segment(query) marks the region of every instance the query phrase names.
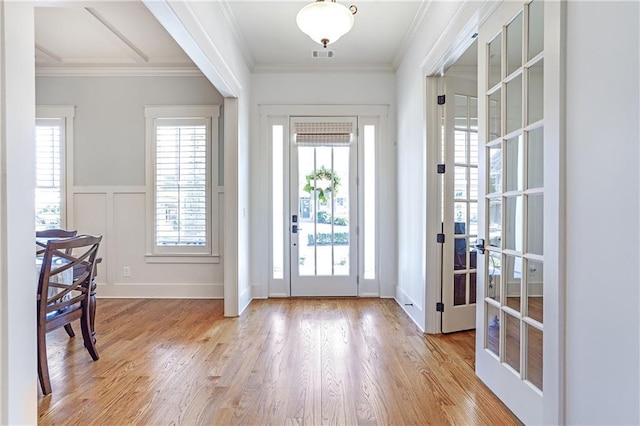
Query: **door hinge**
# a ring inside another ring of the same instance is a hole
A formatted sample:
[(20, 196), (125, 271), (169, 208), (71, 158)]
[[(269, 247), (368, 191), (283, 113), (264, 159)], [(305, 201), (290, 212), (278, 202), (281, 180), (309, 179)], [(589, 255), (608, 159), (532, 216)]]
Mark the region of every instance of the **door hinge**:
[(359, 275), (357, 275), (356, 278), (356, 282), (359, 286)]
[(445, 234), (443, 233), (438, 233), (437, 236), (437, 243), (443, 244), (445, 241)]
[(440, 174), (444, 174), (446, 172), (446, 168), (445, 164), (438, 164), (437, 167), (437, 173)]
[(445, 103), (445, 95), (438, 95), (437, 98), (437, 104), (440, 105), (444, 105)]
[(439, 312), (444, 312), (444, 304), (441, 302), (437, 302), (436, 305), (436, 311)]
[(356, 226), (356, 236), (359, 236), (359, 226), (360, 225)]

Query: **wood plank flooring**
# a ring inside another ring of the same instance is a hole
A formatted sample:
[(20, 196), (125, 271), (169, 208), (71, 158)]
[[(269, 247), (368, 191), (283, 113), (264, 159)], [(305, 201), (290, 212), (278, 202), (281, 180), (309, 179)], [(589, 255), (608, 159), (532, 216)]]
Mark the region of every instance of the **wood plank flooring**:
[(101, 359), (94, 363), (78, 338), (69, 339), (63, 329), (48, 333), (48, 349), (53, 394), (39, 397), (39, 424), (126, 425), (198, 425), (221, 424), (261, 425), (447, 425), (499, 425), (520, 424), (518, 420), (474, 375), (474, 331), (436, 336), (423, 335), (392, 299), (274, 299), (254, 301), (240, 318), (224, 318), (222, 300), (203, 300), (99, 299), (96, 320), (97, 346)]

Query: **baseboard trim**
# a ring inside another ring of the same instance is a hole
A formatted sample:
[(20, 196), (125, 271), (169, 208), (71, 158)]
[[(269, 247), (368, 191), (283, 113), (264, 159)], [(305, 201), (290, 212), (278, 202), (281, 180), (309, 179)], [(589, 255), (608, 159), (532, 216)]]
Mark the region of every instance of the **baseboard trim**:
[(398, 304), (405, 312), (409, 317), (424, 334), (425, 331), (425, 326), (424, 322), (425, 318), (425, 314), (422, 306), (414, 302), (400, 287), (396, 287), (396, 296), (394, 299)]
[(240, 315), (244, 312), (251, 302), (253, 298), (251, 296), (251, 286), (250, 286), (244, 290), (240, 295), (239, 300), (239, 307), (240, 307), (238, 315)]

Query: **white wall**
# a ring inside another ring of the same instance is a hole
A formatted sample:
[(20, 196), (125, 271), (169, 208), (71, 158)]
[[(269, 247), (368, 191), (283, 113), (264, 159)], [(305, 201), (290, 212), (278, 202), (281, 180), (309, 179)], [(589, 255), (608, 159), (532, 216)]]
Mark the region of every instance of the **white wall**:
[(36, 77), (36, 104), (41, 105), (77, 105), (74, 134), (75, 142), (74, 150), (75, 164), (74, 177), (76, 186), (145, 186), (145, 126), (143, 109), (145, 105), (221, 105), (224, 99), (205, 77), (159, 77), (143, 76), (137, 77)]
[(238, 136), (237, 143), (238, 149), (237, 160), (238, 170), (237, 174), (238, 188), (238, 256), (238, 305), (240, 314), (248, 306), (253, 297), (251, 289), (250, 273), (252, 261), (251, 248), (253, 243), (250, 220), (251, 212), (251, 174), (250, 163), (253, 155), (251, 148), (250, 119), (250, 88), (246, 87), (246, 96), (238, 98)]
[[(343, 105), (393, 105), (395, 101), (394, 73), (379, 73), (329, 72), (325, 71), (317, 73), (256, 73), (252, 75), (252, 103), (255, 109), (259, 104)], [(252, 123), (253, 125), (257, 119), (254, 113)]]
[(163, 26), (224, 97), (228, 114), (225, 118), (225, 201), (224, 226), (227, 237), (224, 242), (224, 282), (225, 316), (235, 316), (242, 312), (251, 300), (249, 280), (250, 254), (249, 243), (249, 132), (250, 72), (235, 34), (235, 29), (229, 27), (226, 21), (226, 2), (191, 2), (187, 0), (142, 0)]
[[(38, 105), (75, 105), (72, 182), (67, 182), (70, 189), (71, 221), (66, 225), (85, 233), (98, 233), (104, 235), (100, 254), (103, 260), (98, 273), (98, 297), (223, 297), (223, 268), (221, 263), (213, 264), (146, 263), (146, 215), (145, 204), (147, 189), (145, 179), (145, 128), (144, 105), (221, 105), (224, 99), (205, 77), (37, 77), (36, 82), (36, 101)], [(222, 204), (214, 214), (214, 226), (222, 227)], [(214, 175), (214, 196), (222, 198), (223, 192)], [(130, 266), (131, 277), (123, 277), (123, 266)]]
[(427, 9), (424, 21), (418, 30), (396, 74), (397, 121), (398, 219), (398, 284), (396, 298), (417, 325), (424, 330), (428, 328), (427, 317), (435, 311), (436, 300), (426, 294), (427, 286), (432, 287), (434, 292), (439, 283), (427, 282), (437, 250), (435, 233), (427, 228), (427, 217), (429, 209), (439, 209), (438, 205), (428, 199), (426, 180), (428, 171), (427, 165), (435, 162), (428, 154), (426, 142), (427, 127), (426, 94), (426, 78), (425, 67), (438, 61), (457, 34), (448, 27), (459, 12), (470, 16), (481, 6), (481, 2), (470, 2), (466, 5), (452, 1), (448, 2), (432, 2)]
[[(225, 97), (234, 99), (229, 101), (228, 109), (230, 113), (225, 122), (226, 139), (225, 146), (225, 186), (227, 190), (225, 196), (225, 226), (228, 236), (225, 240), (225, 315), (237, 315), (245, 309), (251, 299), (249, 272), (251, 262), (250, 253), (250, 223), (249, 164), (250, 160), (249, 137), (249, 123), (251, 88), (250, 73), (233, 28), (229, 27), (225, 18), (225, 2), (192, 2), (181, 1), (172, 3), (171, 7), (180, 14), (181, 23), (189, 30), (191, 40), (197, 42), (197, 48), (184, 49), (203, 72)], [(177, 40), (182, 46), (184, 40)], [(233, 117), (232, 122), (227, 119)]]
[(377, 153), (379, 162), (380, 207), (378, 219), (380, 224), (379, 244), (380, 248), (380, 284), (382, 296), (392, 296), (396, 281), (395, 196), (395, 140), (394, 136), (395, 98), (395, 75), (388, 73), (324, 73), (257, 73), (252, 76), (251, 147), (251, 194), (252, 208), (251, 223), (252, 259), (251, 282), (254, 287), (254, 297), (266, 297), (269, 293), (268, 284), (271, 267), (268, 254), (271, 248), (269, 238), (270, 223), (268, 213), (271, 209), (270, 186), (270, 150), (266, 136), (261, 134), (259, 110), (259, 105), (354, 105), (353, 111), (358, 111), (357, 105), (389, 105), (388, 133), (381, 136), (381, 152)]
[(37, 282), (33, 261), (33, 244), (35, 213), (33, 190), (35, 186), (34, 141), (35, 97), (34, 72), (34, 15), (32, 3), (26, 2), (0, 2), (0, 118), (0, 343), (0, 424), (37, 424), (36, 314), (35, 293)]
[(566, 301), (566, 420), (568, 424), (640, 424), (640, 390), (639, 369), (640, 355), (639, 320), (639, 172), (639, 33), (639, 2), (567, 2), (567, 102), (566, 143), (567, 147), (566, 188), (567, 228)]

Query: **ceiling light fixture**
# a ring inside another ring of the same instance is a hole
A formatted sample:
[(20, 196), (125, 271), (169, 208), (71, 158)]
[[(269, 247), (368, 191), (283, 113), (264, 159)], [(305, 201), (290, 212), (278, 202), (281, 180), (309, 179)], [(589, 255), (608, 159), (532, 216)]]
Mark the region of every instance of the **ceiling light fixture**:
[(323, 45), (324, 49), (329, 44), (336, 42), (340, 37), (350, 31), (354, 23), (354, 16), (357, 11), (357, 7), (353, 5), (348, 8), (336, 2), (336, 0), (317, 0), (313, 3), (308, 5), (301, 9), (297, 15), (296, 20), (298, 27), (313, 40)]

